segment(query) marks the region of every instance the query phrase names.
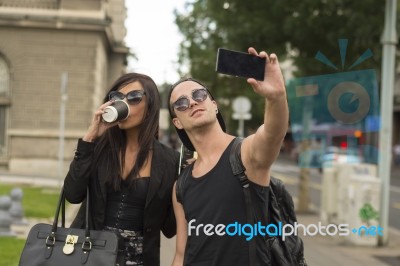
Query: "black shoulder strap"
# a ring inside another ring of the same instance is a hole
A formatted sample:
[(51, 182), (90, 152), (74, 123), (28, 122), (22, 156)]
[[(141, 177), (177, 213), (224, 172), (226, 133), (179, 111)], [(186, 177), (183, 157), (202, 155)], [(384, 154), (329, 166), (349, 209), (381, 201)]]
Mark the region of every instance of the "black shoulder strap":
[(245, 171), (246, 169), (243, 164), (241, 158), (241, 146), (243, 139), (244, 138), (237, 137), (235, 139), (231, 149), (230, 156), (230, 163), (233, 174), (239, 178), (239, 181), (243, 188), (247, 188), (249, 186), (249, 182), (247, 176), (245, 175)]
[(184, 187), (185, 183), (191, 172), (193, 167), (193, 164), (191, 164), (189, 165), (183, 169), (182, 170), (182, 171), (176, 182), (176, 194), (177, 202), (183, 204), (183, 199)]
[[(230, 156), (230, 163), (233, 174), (238, 178), (240, 183), (243, 188), (244, 195), (245, 199), (246, 209), (246, 216), (248, 224), (254, 224), (252, 219), (253, 215), (253, 210), (251, 201), (251, 197), (249, 185), (249, 181), (247, 176), (245, 173), (246, 168), (244, 166), (241, 159), (241, 145), (244, 138), (237, 137), (232, 145)], [(256, 254), (256, 243), (254, 239), (249, 242), (249, 265), (252, 266), (257, 265), (255, 264)]]

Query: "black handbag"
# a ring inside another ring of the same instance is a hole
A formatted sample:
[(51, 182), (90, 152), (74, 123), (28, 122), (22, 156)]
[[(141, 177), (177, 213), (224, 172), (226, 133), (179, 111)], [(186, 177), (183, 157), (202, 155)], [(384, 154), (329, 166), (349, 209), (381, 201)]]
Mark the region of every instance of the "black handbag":
[[(89, 204), (86, 204), (86, 220), (85, 229), (69, 228), (65, 228), (65, 197), (64, 190), (62, 189), (58, 203), (53, 225), (40, 223), (33, 226), (30, 230), (23, 250), (19, 262), (19, 266), (76, 266), (80, 265), (89, 266), (111, 266), (118, 265), (116, 263), (118, 248), (118, 237), (114, 232), (108, 231), (89, 230)], [(62, 216), (61, 227), (58, 226), (58, 220), (61, 208)], [(87, 189), (87, 202), (89, 202), (89, 189)]]

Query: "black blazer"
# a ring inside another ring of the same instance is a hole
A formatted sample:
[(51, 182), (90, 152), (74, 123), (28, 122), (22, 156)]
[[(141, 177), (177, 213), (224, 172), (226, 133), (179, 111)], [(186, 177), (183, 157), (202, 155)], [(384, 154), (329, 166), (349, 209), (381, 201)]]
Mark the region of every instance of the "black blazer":
[[(143, 247), (144, 265), (149, 266), (160, 266), (160, 229), (167, 238), (173, 237), (176, 233), (176, 223), (172, 205), (172, 191), (173, 185), (177, 177), (179, 161), (179, 153), (154, 140), (154, 149), (151, 166), (150, 180), (148, 192), (145, 205), (143, 226), (144, 242)], [(76, 153), (64, 182), (64, 188), (66, 199), (73, 204), (82, 203), (80, 209), (71, 226), (75, 228), (84, 228), (85, 224), (86, 188), (89, 185), (91, 195), (90, 200), (90, 215), (89, 222), (92, 228), (96, 230), (102, 230), (104, 226), (105, 211), (107, 198), (106, 178), (104, 169), (105, 164), (99, 163), (98, 169), (93, 169), (92, 163), (95, 143), (86, 142), (79, 139)], [(103, 156), (105, 161), (107, 156)]]

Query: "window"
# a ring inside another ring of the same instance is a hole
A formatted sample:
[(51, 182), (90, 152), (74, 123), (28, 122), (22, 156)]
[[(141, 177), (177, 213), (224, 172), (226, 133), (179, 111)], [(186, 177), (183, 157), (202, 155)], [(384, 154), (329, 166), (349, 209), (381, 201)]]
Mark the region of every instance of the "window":
[(9, 83), (10, 75), (8, 66), (5, 60), (0, 56), (0, 157), (4, 157), (7, 153), (6, 148), (6, 130), (7, 114), (8, 108), (10, 101), (10, 96)]

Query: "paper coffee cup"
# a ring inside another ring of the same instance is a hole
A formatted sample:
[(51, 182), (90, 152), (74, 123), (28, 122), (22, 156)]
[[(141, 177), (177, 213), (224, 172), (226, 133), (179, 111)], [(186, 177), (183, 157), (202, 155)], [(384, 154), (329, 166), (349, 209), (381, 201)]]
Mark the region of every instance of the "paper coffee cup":
[(112, 104), (108, 106), (104, 109), (104, 113), (102, 115), (103, 120), (109, 123), (119, 121), (121, 121), (125, 119), (129, 116), (129, 106), (126, 102), (121, 100), (117, 100)]

